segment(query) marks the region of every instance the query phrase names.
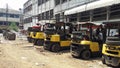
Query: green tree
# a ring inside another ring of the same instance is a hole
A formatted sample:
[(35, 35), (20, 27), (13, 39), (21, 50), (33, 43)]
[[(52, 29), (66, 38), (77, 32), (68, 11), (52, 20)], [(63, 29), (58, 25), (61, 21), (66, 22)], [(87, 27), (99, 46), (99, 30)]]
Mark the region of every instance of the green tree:
[(18, 31), (18, 27), (16, 23), (15, 22), (11, 22), (11, 24), (9, 26), (10, 29), (16, 31)]

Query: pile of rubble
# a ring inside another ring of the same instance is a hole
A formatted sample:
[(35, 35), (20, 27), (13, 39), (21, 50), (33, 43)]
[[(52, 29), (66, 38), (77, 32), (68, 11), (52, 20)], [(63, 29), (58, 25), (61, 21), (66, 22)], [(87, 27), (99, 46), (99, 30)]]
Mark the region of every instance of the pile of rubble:
[(4, 31), (3, 32), (3, 37), (7, 40), (15, 40), (16, 38), (16, 34), (10, 31), (6, 30)]

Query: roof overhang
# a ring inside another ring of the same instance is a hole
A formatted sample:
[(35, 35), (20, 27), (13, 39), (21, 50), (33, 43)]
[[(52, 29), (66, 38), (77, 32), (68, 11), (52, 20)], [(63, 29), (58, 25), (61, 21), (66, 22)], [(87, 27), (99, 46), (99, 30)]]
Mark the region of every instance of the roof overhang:
[(120, 0), (100, 0), (95, 2), (94, 2), (80, 6), (77, 7), (69, 10), (65, 11), (65, 15), (69, 15), (81, 12), (94, 9), (99, 8), (100, 8), (113, 5), (115, 4), (119, 4), (120, 2)]

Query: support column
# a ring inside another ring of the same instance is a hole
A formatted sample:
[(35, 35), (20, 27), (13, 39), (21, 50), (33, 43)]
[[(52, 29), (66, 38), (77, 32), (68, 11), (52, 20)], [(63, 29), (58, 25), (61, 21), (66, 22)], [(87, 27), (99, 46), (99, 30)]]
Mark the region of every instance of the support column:
[(109, 21), (110, 15), (110, 8), (108, 7), (106, 7), (107, 11), (106, 14), (107, 12), (106, 20)]
[(80, 17), (80, 13), (77, 13), (77, 22), (79, 22)]
[(90, 22), (92, 22), (93, 18), (93, 11), (91, 9), (90, 14)]
[(60, 21), (64, 22), (63, 21), (65, 20), (61, 17), (63, 17), (62, 12), (62, 0), (60, 0)]

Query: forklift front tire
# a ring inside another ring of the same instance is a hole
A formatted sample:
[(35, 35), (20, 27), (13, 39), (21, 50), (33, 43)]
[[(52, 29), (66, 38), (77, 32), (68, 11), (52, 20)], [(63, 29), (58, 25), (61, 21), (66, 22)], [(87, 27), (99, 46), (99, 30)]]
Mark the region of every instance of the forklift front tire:
[(81, 57), (86, 60), (90, 59), (91, 55), (91, 54), (90, 50), (85, 50), (81, 53)]
[(39, 40), (35, 39), (34, 39), (33, 43), (34, 41), (34, 45), (37, 45), (37, 41)]
[(60, 47), (59, 44), (54, 44), (51, 49), (53, 52), (57, 52), (60, 51)]

